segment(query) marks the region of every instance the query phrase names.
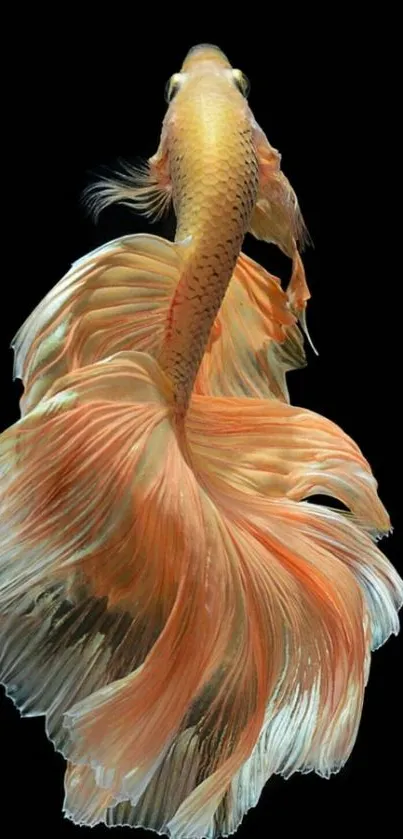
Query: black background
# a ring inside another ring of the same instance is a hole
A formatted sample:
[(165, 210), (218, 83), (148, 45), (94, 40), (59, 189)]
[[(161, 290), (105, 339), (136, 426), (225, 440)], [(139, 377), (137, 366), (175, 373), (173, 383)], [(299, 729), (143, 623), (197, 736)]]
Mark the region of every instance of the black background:
[[(147, 229), (148, 222), (119, 207), (107, 210), (95, 226), (80, 204), (82, 190), (104, 166), (113, 166), (118, 159), (148, 158), (156, 149), (165, 106), (163, 94), (166, 79), (179, 68), (189, 47), (203, 41), (217, 43), (251, 80), (250, 104), (257, 120), (283, 156), (283, 168), (295, 188), (315, 246), (306, 253), (305, 262), (312, 298), (308, 312), (309, 329), (320, 356), (309, 355), (309, 367), (288, 376), (292, 402), (322, 413), (343, 427), (359, 444), (375, 471), (381, 497), (390, 512), (395, 531), (382, 545), (389, 558), (403, 572), (398, 546), (401, 524), (398, 461), (402, 452), (397, 419), (399, 403), (401, 249), (396, 231), (399, 209), (396, 162), (392, 149), (397, 103), (393, 20), (357, 19), (329, 7), (325, 17), (317, 16), (305, 27), (290, 14), (279, 24), (269, 16), (252, 18), (244, 31), (234, 10), (224, 27), (189, 22), (185, 13), (149, 9), (147, 23), (126, 20), (121, 9), (102, 13), (86, 27), (61, 7), (57, 17), (32, 21), (32, 38), (26, 21), (23, 47), (17, 37), (19, 78), (12, 93), (7, 133), (12, 145), (3, 170), (11, 176), (11, 199), (7, 217), (10, 240), (11, 269), (3, 264), (3, 291), (7, 303), (2, 307), (1, 350), (2, 429), (18, 418), (19, 383), (12, 383), (11, 338), (37, 302), (79, 256), (114, 237)], [(349, 826), (395, 828), (400, 822), (394, 790), (401, 780), (402, 725), (401, 704), (402, 641), (393, 637), (374, 655), (358, 741), (346, 768), (328, 782), (312, 775), (270, 780), (257, 807), (245, 819), (238, 836), (267, 836), (271, 830), (319, 835), (336, 828), (348, 832)], [(78, 828), (61, 818), (63, 761), (46, 741), (42, 719), (22, 719), (2, 692), (0, 705), (4, 778), (0, 788), (4, 837), (12, 836), (17, 828), (58, 836), (107, 836), (106, 828)], [(245, 251), (275, 273), (287, 278), (290, 265), (274, 249), (246, 237)], [(152, 231), (172, 237), (172, 218)], [(253, 10), (242, 9), (246, 25)], [(195, 22), (199, 13), (192, 7)]]

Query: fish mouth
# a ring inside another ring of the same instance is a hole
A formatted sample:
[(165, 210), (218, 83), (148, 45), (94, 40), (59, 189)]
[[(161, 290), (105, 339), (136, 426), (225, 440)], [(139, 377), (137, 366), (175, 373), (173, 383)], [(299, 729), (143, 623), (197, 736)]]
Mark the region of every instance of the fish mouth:
[(231, 66), (227, 58), (220, 48), (214, 45), (205, 43), (192, 47), (187, 54), (182, 69), (184, 71), (188, 70), (197, 63), (203, 61), (213, 61), (225, 67), (229, 67)]

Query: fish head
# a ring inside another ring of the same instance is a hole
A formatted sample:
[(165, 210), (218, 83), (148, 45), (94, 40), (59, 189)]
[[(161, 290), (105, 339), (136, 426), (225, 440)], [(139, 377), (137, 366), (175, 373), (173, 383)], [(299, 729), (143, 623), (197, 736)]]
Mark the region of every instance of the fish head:
[(232, 67), (227, 57), (218, 46), (207, 44), (200, 44), (190, 49), (182, 65), (180, 72), (174, 73), (167, 83), (165, 93), (166, 101), (170, 104), (180, 91), (189, 92), (192, 87), (199, 85), (223, 83), (228, 85), (228, 92), (236, 88), (243, 97), (247, 97), (250, 87), (248, 79), (242, 71)]

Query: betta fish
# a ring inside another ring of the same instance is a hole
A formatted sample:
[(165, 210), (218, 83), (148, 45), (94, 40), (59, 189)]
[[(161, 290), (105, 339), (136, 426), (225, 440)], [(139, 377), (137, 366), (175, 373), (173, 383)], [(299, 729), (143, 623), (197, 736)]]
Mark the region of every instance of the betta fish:
[[(172, 203), (178, 224), (174, 243), (152, 235), (125, 236), (80, 259), (37, 307), (14, 339), (15, 373), (24, 383), (20, 420), (0, 436), (0, 679), (22, 714), (45, 715), (47, 735), (67, 760), (64, 811), (74, 823), (141, 826), (180, 839), (224, 836), (234, 832), (272, 774), (314, 771), (325, 777), (345, 764), (356, 739), (372, 651), (399, 631), (398, 610), (403, 602), (403, 582), (375, 542), (391, 528), (369, 465), (357, 445), (335, 424), (308, 410), (289, 405), (285, 374), (306, 362), (302, 336), (309, 293), (300, 253), (308, 236), (295, 193), (281, 169), (281, 158), (256, 122), (247, 102), (248, 82), (217, 47), (203, 45), (191, 50), (167, 86), (168, 107), (157, 152), (145, 165), (97, 186), (89, 195), (97, 211), (118, 200), (156, 219)], [(292, 262), (288, 289), (241, 251), (246, 232), (277, 245)], [(341, 501), (348, 513), (308, 501), (318, 493)]]

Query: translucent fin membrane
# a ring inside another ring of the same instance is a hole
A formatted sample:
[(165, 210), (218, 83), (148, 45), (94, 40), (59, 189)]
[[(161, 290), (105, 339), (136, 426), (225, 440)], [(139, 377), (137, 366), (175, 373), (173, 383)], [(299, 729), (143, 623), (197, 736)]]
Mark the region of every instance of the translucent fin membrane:
[(96, 219), (103, 210), (115, 203), (122, 204), (141, 213), (152, 220), (156, 221), (168, 211), (171, 202), (172, 188), (169, 179), (162, 179), (159, 167), (147, 162), (136, 166), (125, 163), (121, 164), (121, 171), (116, 173), (114, 177), (104, 178), (89, 187), (85, 193), (85, 204)]
[(159, 349), (164, 328), (166, 313), (173, 291), (178, 281), (181, 263), (180, 254), (174, 244), (154, 236), (138, 235), (125, 237), (111, 242), (75, 263), (68, 273), (39, 304), (18, 332), (13, 343), (15, 354), (14, 375), (24, 381), (25, 391), (20, 404), (23, 414), (34, 407), (58, 378), (71, 371), (92, 363), (121, 350), (134, 349), (156, 354)]
[[(182, 248), (157, 237), (138, 235), (115, 240), (74, 264), (70, 271), (41, 302), (20, 329), (13, 342), (15, 353), (15, 376), (23, 380), (25, 389), (21, 402), (23, 414), (33, 408), (59, 377), (120, 351), (139, 350), (157, 357), (160, 350), (168, 308), (181, 274)], [(305, 365), (303, 341), (287, 296), (282, 290), (278, 279), (269, 274), (254, 261), (241, 254), (222, 307), (216, 321), (195, 387), (196, 392), (215, 395), (258, 396), (287, 400), (286, 371)]]
[(285, 375), (288, 371), (305, 365), (305, 355), (302, 337), (291, 309), (287, 294), (281, 288), (280, 281), (247, 256), (241, 254), (214, 328), (196, 381), (195, 392), (215, 395), (269, 397), (289, 401)]
[[(48, 731), (70, 763), (66, 779), (65, 812), (79, 824), (139, 824), (181, 839), (233, 832), (271, 774), (315, 770), (325, 776), (341, 767), (352, 749), (359, 724), (370, 651), (398, 629), (397, 611), (403, 600), (403, 583), (367, 533), (390, 527), (368, 466), (356, 445), (331, 422), (278, 401), (194, 396), (184, 430), (174, 424), (169, 384), (153, 359), (142, 353), (122, 353), (59, 379), (35, 409), (1, 437), (0, 626), (4, 682), (24, 712), (46, 714)], [(318, 492), (343, 499), (352, 517), (303, 501)], [(21, 643), (29, 632), (29, 656)], [(43, 683), (46, 661), (50, 677)]]

